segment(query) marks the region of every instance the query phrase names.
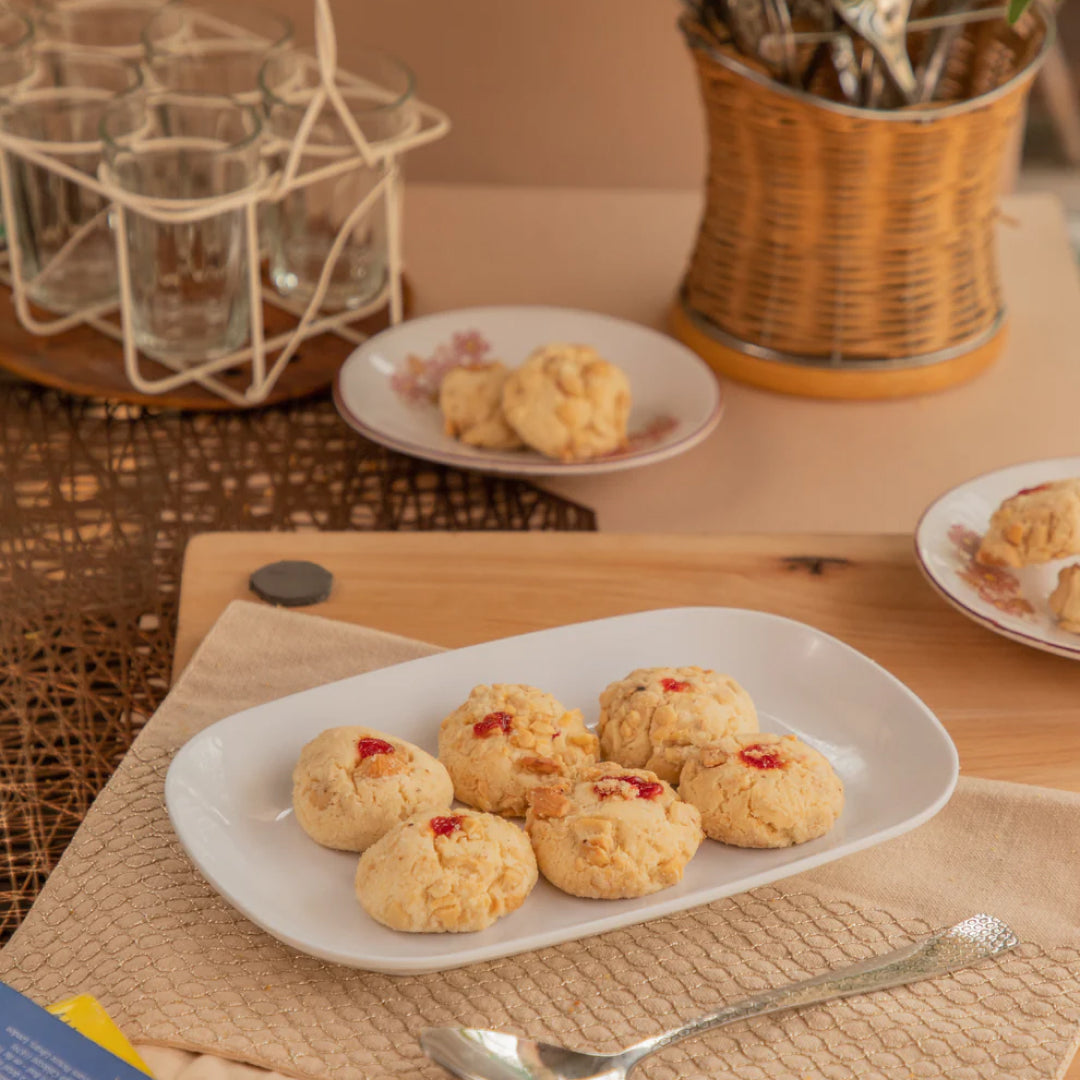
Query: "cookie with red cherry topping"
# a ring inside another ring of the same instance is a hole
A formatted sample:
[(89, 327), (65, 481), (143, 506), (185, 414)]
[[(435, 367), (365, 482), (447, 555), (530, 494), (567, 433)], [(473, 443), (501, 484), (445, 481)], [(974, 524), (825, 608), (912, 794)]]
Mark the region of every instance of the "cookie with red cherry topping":
[(759, 733), (736, 735), (719, 741), (715, 746), (699, 750), (686, 762), (681, 775), (680, 796), (700, 811), (706, 836), (733, 846), (756, 848), (780, 848), (802, 843), (824, 835), (833, 827), (844, 806), (844, 786), (825, 756), (795, 736)]
[(528, 839), (518, 827), (498, 816), (470, 810), (456, 810), (437, 815), (419, 814), (396, 826), (361, 856), (355, 876), (355, 893), (364, 910), (380, 923), (396, 930), (410, 932), (474, 932), (488, 927), (499, 918), (517, 909), (530, 893), (538, 878), (536, 861)]
[(598, 731), (602, 756), (629, 768), (647, 768), (669, 783), (677, 784), (686, 757), (696, 747), (708, 746), (723, 736), (758, 730), (757, 712), (749, 695), (732, 677), (694, 666), (641, 668), (609, 686), (601, 693)]
[(460, 801), (478, 809), (515, 817), (526, 814), (528, 790), (572, 773), (596, 761), (598, 746), (596, 736), (587, 730), (579, 710), (568, 710), (554, 696), (531, 686), (516, 684), (497, 684), (475, 686), (468, 699), (442, 722), (439, 737), (439, 757), (453, 780), (455, 795)]
[(339, 850), (364, 851), (390, 829), (415, 813), (446, 811), (453, 801), (453, 785), (445, 768), (430, 754), (403, 740), (360, 726), (343, 726), (325, 730), (303, 748), (293, 772), (293, 805), (296, 819), (307, 834), (318, 843)]
[(556, 887), (575, 896), (606, 899), (646, 896), (677, 883), (703, 838), (699, 812), (652, 772), (625, 768), (611, 761), (582, 770), (576, 777), (531, 790), (525, 828), (533, 844), (541, 874)]

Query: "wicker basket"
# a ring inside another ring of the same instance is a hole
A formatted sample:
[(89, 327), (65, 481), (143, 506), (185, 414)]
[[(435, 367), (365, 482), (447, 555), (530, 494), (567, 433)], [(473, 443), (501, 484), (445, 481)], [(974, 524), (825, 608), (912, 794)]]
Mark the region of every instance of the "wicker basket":
[(933, 390), (970, 376), (994, 359), (1003, 341), (1004, 313), (996, 261), (994, 228), (1004, 159), (1018, 132), (1030, 83), (1052, 37), (1052, 20), (1033, 7), (1015, 28), (1001, 22), (979, 24), (958, 41), (942, 84), (961, 101), (886, 111), (857, 108), (789, 89), (749, 66), (731, 47), (712, 44), (691, 21), (682, 23), (698, 68), (706, 110), (710, 150), (705, 211), (674, 319), (676, 333), (727, 374), (774, 389), (825, 396), (878, 397)]

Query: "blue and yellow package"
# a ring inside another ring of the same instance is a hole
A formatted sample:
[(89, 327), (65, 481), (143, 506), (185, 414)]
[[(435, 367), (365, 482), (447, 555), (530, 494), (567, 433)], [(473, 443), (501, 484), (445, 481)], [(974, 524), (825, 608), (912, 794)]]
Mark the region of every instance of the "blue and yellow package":
[(95, 998), (88, 994), (82, 994), (48, 1006), (47, 1011), (104, 1048), (148, 1075), (152, 1073), (106, 1011)]
[[(90, 1016), (89, 1026), (98, 1035), (104, 1034), (106, 1046), (101, 1045), (4, 983), (0, 983), (0, 1079), (5, 1080), (146, 1080), (148, 1070), (95, 1001), (96, 1009), (86, 1006), (87, 997), (73, 1008), (71, 1002), (60, 1003), (58, 1008), (69, 1017), (78, 1016), (81, 1023)], [(126, 1048), (125, 1057), (113, 1052), (115, 1047)]]

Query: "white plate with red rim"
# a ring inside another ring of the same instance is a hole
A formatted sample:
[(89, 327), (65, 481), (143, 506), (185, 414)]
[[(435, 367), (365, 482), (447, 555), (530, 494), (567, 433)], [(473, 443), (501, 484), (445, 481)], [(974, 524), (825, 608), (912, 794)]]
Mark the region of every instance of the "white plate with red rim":
[[(723, 400), (719, 384), (707, 365), (695, 354), (671, 338), (643, 326), (593, 312), (542, 306), (506, 306), (457, 310), (409, 320), (376, 335), (357, 348), (341, 367), (334, 387), (335, 404), (346, 423), (371, 440), (411, 456), (471, 470), (518, 476), (580, 476), (621, 471), (663, 461), (691, 449), (709, 435), (721, 418)], [(633, 400), (627, 449), (611, 455), (583, 462), (559, 462), (531, 450), (499, 451), (471, 447), (446, 434), (436, 399), (440, 379), (452, 367), (498, 359), (510, 368), (518, 367), (535, 348), (555, 342), (591, 345), (628, 375)]]
[[(165, 795), (174, 829), (203, 877), (232, 905), (275, 937), (303, 953), (349, 966), (393, 974), (418, 974), (487, 961), (645, 921), (705, 903), (818, 866), (899, 835), (929, 819), (946, 803), (956, 783), (959, 762), (953, 742), (930, 710), (896, 678), (856, 650), (812, 627), (778, 616), (740, 609), (680, 608), (639, 613), (541, 631), (426, 657), (306, 691), (233, 715), (197, 735), (178, 752), (168, 772)], [(379, 719), (378, 728), (436, 752), (438, 724), (480, 683), (517, 682), (540, 686), (595, 723), (601, 689), (640, 666), (708, 666), (735, 675), (757, 702), (762, 731), (794, 732), (826, 754), (845, 784), (847, 803), (831, 833), (796, 848), (746, 851), (705, 840), (678, 885), (640, 899), (601, 901), (570, 897), (542, 880), (520, 909), (482, 932), (467, 934), (410, 934), (391, 931), (370, 919), (353, 896), (356, 855), (320, 848), (297, 825), (291, 807), (291, 773), (302, 746), (325, 728)]]
[(1053, 481), (1080, 476), (1080, 457), (1067, 457), (1019, 464), (976, 477), (943, 494), (925, 511), (915, 530), (915, 547), (918, 564), (932, 586), (954, 608), (989, 630), (1031, 647), (1072, 659), (1080, 659), (1080, 636), (1061, 629), (1047, 602), (1056, 585), (1060, 569), (1077, 559), (1068, 559), (1019, 569), (986, 567), (975, 561), (974, 554), (995, 510), (1003, 501), (1022, 490)]

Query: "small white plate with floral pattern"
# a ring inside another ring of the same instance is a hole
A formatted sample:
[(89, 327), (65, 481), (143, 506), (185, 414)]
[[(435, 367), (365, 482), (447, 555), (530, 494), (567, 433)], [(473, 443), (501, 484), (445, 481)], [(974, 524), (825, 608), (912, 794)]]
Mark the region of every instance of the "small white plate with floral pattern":
[[(653, 330), (606, 315), (577, 310), (536, 306), (469, 308), (409, 320), (370, 338), (345, 361), (335, 383), (335, 404), (347, 423), (370, 440), (415, 457), (477, 471), (521, 476), (586, 475), (613, 472), (653, 464), (685, 452), (702, 441), (718, 424), (723, 404), (719, 384), (707, 365), (695, 354), (671, 338)], [(581, 462), (559, 462), (532, 451), (495, 451), (468, 446), (445, 434), (437, 401), (439, 383), (449, 369), (500, 359), (509, 369), (519, 366), (534, 349), (555, 342), (591, 345), (628, 375), (633, 399), (627, 448), (612, 455)]]
[(915, 545), (918, 564), (934, 588), (955, 608), (990, 630), (1029, 646), (1073, 659), (1080, 659), (1080, 636), (1060, 629), (1047, 601), (1057, 582), (1060, 569), (1075, 560), (1064, 560), (1018, 569), (985, 567), (973, 558), (991, 517), (1003, 500), (1022, 490), (1048, 482), (1080, 476), (1080, 456), (1020, 464), (972, 479), (941, 496), (924, 514), (916, 528)]

